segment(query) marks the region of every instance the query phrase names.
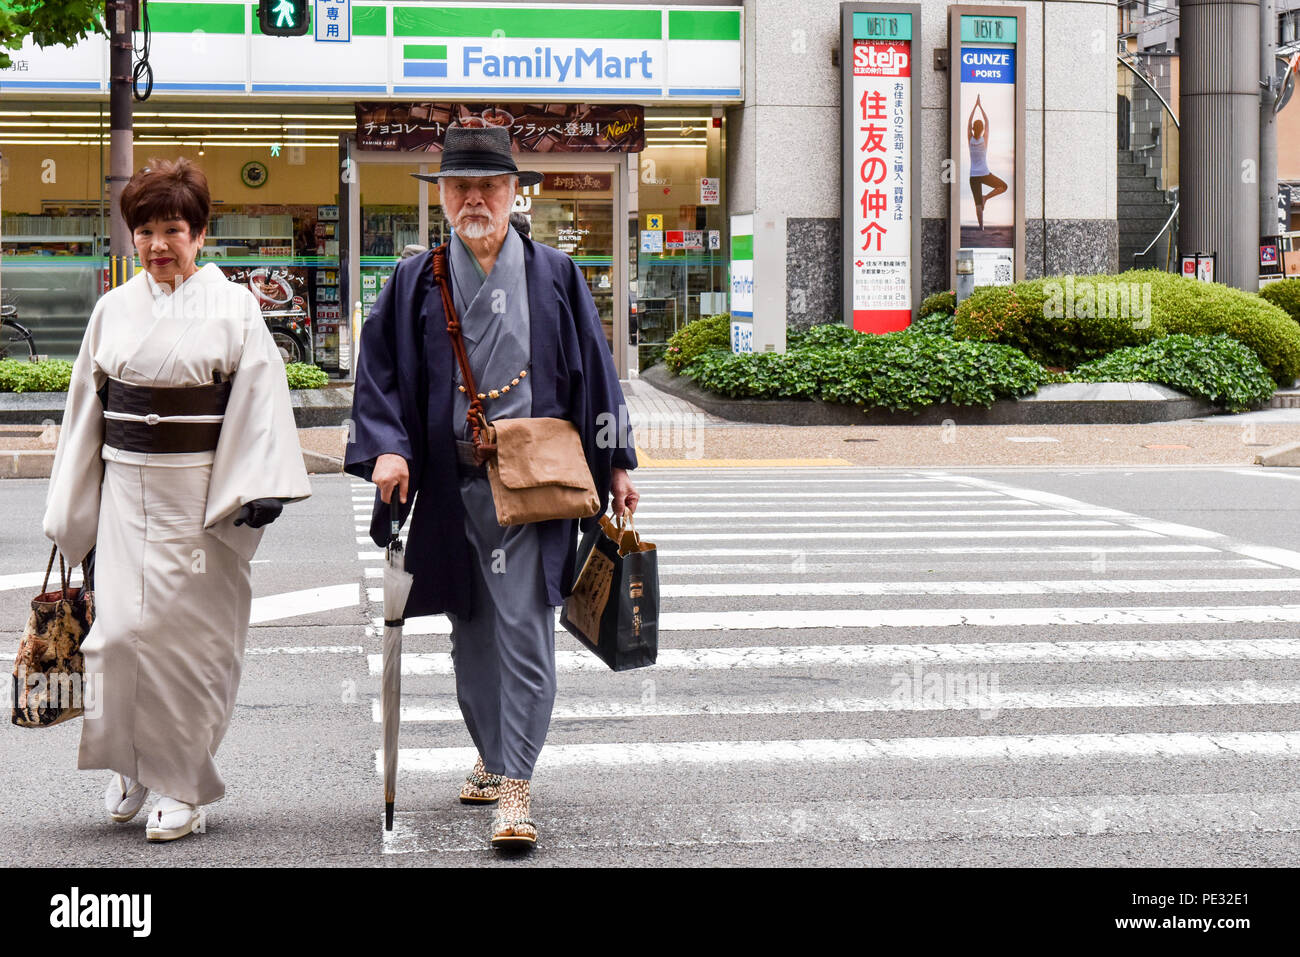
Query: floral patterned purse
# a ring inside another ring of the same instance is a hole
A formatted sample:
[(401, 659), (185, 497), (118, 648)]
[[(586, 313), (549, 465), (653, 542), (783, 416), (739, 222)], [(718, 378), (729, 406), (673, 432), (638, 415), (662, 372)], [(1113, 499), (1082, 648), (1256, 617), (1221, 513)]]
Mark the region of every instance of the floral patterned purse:
[(70, 571), (59, 554), (61, 590), (47, 591), (54, 559), (59, 550), (53, 546), (41, 591), (31, 603), (31, 612), (16, 655), (13, 673), (12, 723), (21, 727), (49, 727), (82, 715), (86, 707), (84, 663), (81, 645), (93, 622), (93, 558), (82, 564), (84, 582), (81, 588), (72, 589), (69, 584)]

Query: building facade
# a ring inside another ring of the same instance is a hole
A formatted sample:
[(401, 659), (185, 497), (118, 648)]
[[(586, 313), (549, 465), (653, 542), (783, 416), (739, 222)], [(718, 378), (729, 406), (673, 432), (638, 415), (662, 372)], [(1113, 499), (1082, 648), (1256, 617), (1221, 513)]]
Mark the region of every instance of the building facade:
[[(523, 165), (546, 173), (542, 185), (519, 199), (537, 237), (575, 256), (596, 299), (620, 374), (633, 375), (686, 321), (731, 309), (732, 223), (751, 215), (755, 304), (756, 348), (784, 348), (784, 329), (842, 320), (842, 174), (841, 4), (832, 0), (751, 0), (710, 3), (442, 3), (413, 0), (316, 0), (312, 35), (294, 39), (261, 36), (254, 4), (237, 0), (152, 1), (153, 94), (135, 107), (135, 166), (154, 156), (187, 156), (205, 168), (216, 203), (204, 253), (257, 293), (285, 348), (342, 375), (347, 373), (354, 303), (364, 315), (406, 245), (438, 243), (447, 237), (434, 188), (408, 175), (437, 168), (442, 133), (449, 124), (509, 126)], [(95, 37), (71, 49), (23, 47), (0, 77), (0, 284), (51, 355), (73, 355), (94, 300), (104, 289), (109, 214), (104, 185), (108, 162), (107, 45)], [(1024, 221), (1021, 276), (1106, 271), (1117, 267), (1115, 1), (1059, 0), (1015, 3), (992, 0), (978, 9), (1021, 16), (1021, 180), (1014, 199)], [(919, 195), (920, 285), (911, 299), (951, 286), (954, 155), (962, 148), (952, 133), (949, 0), (921, 0), (912, 41), (912, 89), (919, 102), (919, 161), (911, 182)]]

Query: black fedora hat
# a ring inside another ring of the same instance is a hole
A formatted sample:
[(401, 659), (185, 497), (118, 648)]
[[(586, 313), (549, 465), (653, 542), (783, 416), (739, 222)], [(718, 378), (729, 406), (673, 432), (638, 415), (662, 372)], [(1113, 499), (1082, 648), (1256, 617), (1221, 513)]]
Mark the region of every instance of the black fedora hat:
[(467, 128), (454, 127), (447, 130), (444, 141), (440, 171), (433, 173), (412, 173), (415, 178), (436, 183), (439, 178), (452, 176), (469, 177), (482, 177), (509, 174), (517, 175), (520, 187), (541, 183), (543, 177), (539, 171), (518, 171), (511, 150), (510, 132), (501, 127)]

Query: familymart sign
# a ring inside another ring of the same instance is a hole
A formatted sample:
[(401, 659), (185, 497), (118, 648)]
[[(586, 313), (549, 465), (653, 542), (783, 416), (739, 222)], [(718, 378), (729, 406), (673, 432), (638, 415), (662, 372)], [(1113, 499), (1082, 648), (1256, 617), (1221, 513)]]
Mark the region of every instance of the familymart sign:
[[(214, 93), (321, 96), (433, 94), (439, 100), (487, 95), (544, 96), (547, 101), (574, 99), (742, 101), (742, 7), (580, 4), (414, 4), (406, 0), (353, 1), (350, 8), (315, 0), (316, 18), (332, 10), (349, 21), (333, 37), (315, 28), (306, 37), (271, 37), (260, 34), (256, 4), (218, 0), (150, 1), (151, 57), (157, 94)], [(0, 93), (96, 91), (107, 94), (107, 39), (93, 36), (70, 48), (37, 49), (29, 40), (14, 56), (15, 68), (0, 73)]]

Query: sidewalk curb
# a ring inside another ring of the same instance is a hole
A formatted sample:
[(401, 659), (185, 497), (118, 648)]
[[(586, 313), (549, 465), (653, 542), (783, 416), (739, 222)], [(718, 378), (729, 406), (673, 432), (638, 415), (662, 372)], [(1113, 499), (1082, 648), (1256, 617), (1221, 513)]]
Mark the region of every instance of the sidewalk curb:
[[(0, 452), (0, 479), (41, 479), (50, 477), (55, 455), (55, 450), (20, 450)], [(343, 459), (303, 449), (302, 451), (305, 468), (309, 474), (325, 474), (342, 473)]]
[[(296, 427), (305, 428), (341, 425), (351, 416), (353, 387), (345, 386), (310, 390), (291, 390), (290, 394)], [(66, 392), (31, 392), (27, 393), (0, 393), (0, 424), (41, 425), (48, 421), (61, 424), (66, 401)]]
[(640, 377), (658, 390), (688, 402), (709, 413), (734, 422), (805, 426), (852, 425), (941, 425), (947, 423), (973, 425), (1143, 424), (1222, 414), (1215, 405), (1154, 383), (1076, 383), (1043, 385), (1035, 394), (1023, 398), (998, 400), (990, 407), (937, 404), (915, 413), (863, 408), (815, 400), (728, 399), (705, 391), (685, 376), (674, 376), (660, 363), (640, 373)]
[(1300, 467), (1300, 442), (1291, 442), (1269, 448), (1255, 456), (1254, 464), (1267, 467)]
[(0, 454), (0, 479), (17, 478), (49, 478), (56, 450), (50, 450), (28, 450), (6, 451)]

